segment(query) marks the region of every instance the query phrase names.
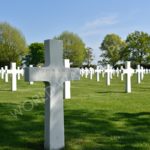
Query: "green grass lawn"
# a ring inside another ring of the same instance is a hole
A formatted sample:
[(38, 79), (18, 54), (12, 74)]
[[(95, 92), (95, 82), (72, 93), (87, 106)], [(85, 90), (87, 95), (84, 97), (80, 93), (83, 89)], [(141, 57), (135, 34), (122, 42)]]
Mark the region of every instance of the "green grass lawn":
[[(132, 79), (132, 93), (128, 94), (124, 93), (124, 82), (121, 82), (119, 78), (114, 77), (111, 81), (111, 86), (107, 87), (103, 78), (100, 82), (96, 82), (96, 79), (91, 80), (82, 78), (80, 81), (72, 81), (72, 100), (64, 100), (65, 122), (65, 150), (150, 150), (150, 75), (146, 75), (141, 85), (136, 84), (136, 75)], [(9, 83), (4, 83), (4, 81), (0, 80), (0, 150), (43, 150), (44, 136), (44, 84), (37, 81), (34, 85), (30, 85), (22, 80), (18, 82), (18, 92), (10, 92), (11, 87)], [(16, 116), (14, 112), (18, 113)]]

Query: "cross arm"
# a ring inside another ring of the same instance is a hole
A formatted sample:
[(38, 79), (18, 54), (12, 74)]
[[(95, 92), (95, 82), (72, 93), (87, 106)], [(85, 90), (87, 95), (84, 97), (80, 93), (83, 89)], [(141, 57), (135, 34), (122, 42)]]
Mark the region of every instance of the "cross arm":
[(123, 72), (125, 74), (133, 74), (134, 72), (135, 71), (131, 68), (127, 69), (124, 69)]
[(80, 69), (78, 68), (72, 68), (70, 69), (71, 73), (71, 80), (80, 80)]
[(27, 67), (24, 69), (25, 75), (25, 81), (30, 81), (28, 82), (35, 81), (48, 81), (48, 75), (46, 74), (50, 71), (47, 69), (47, 67), (40, 68), (36, 67)]
[(66, 75), (67, 75), (65, 80), (67, 81), (74, 80), (80, 80), (80, 69), (78, 68), (68, 68), (64, 69), (66, 70)]

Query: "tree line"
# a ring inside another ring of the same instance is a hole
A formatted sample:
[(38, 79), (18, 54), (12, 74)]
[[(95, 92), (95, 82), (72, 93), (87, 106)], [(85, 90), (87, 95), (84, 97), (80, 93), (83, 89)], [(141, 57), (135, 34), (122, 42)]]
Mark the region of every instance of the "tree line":
[(104, 65), (108, 63), (114, 66), (125, 61), (131, 61), (134, 66), (138, 64), (142, 65), (146, 65), (150, 64), (150, 35), (147, 33), (141, 31), (136, 31), (132, 33), (131, 33), (127, 36), (126, 40), (121, 39), (121, 37), (116, 34), (110, 34), (106, 35), (100, 46), (101, 53), (100, 58), (102, 59), (98, 62), (103, 65)]
[[(100, 48), (100, 60), (98, 63), (101, 65), (105, 65), (108, 63), (114, 66), (122, 63), (127, 60), (131, 61), (133, 65), (142, 64), (150, 64), (150, 34), (140, 31), (136, 31), (131, 33), (127, 36), (126, 40), (123, 40), (119, 35), (115, 34), (107, 34), (100, 45), (99, 50)], [(17, 62), (18, 66), (24, 63), (27, 65), (32, 64), (36, 66), (44, 64), (44, 43), (35, 42), (27, 46), (25, 38), (21, 31), (7, 23), (0, 23), (0, 66), (9, 65), (13, 61)], [(94, 58), (93, 51), (92, 47), (87, 47), (81, 38), (76, 33), (66, 31), (55, 37), (53, 39), (63, 40), (64, 59), (69, 59), (73, 66), (80, 67), (83, 65), (91, 66)]]

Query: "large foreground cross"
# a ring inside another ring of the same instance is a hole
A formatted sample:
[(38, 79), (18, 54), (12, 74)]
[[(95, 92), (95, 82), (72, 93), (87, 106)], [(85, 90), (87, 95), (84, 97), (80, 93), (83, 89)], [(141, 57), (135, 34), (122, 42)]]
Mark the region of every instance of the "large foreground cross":
[(63, 99), (63, 84), (65, 81), (74, 80), (79, 80), (80, 78), (80, 73), (79, 69), (75, 69), (65, 68), (63, 64), (63, 42), (59, 40), (46, 40), (45, 43), (45, 63), (44, 67), (40, 68), (35, 67), (31, 68), (26, 68), (25, 71), (25, 80), (28, 81), (45, 81), (46, 85), (45, 96), (45, 141), (44, 145), (46, 150), (56, 150), (60, 149), (64, 147), (64, 120)]

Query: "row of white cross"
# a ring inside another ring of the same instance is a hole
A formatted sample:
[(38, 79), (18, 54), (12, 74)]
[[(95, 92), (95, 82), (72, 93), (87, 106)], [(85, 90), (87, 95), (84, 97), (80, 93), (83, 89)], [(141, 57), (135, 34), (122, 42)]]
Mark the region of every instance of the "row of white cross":
[[(7, 81), (8, 83), (8, 75), (12, 73), (9, 71), (11, 71), (16, 67), (16, 63), (11, 63), (11, 69), (8, 69), (8, 66), (3, 67), (5, 68), (1, 67), (0, 71), (1, 77), (1, 79), (4, 79), (6, 83)], [(17, 67), (16, 71), (17, 69), (17, 79), (20, 80), (20, 75), (24, 76), (23, 75), (24, 73), (23, 69), (20, 69), (20, 67)], [(14, 67), (14, 68), (13, 69), (13, 67)]]
[(8, 79), (9, 74), (11, 74), (12, 78), (12, 89), (11, 87), (12, 91), (16, 91), (17, 89), (17, 79), (20, 80), (20, 75), (24, 76), (22, 75), (24, 75), (24, 70), (19, 68), (18, 66), (16, 70), (16, 63), (11, 63), (11, 67), (12, 68), (8, 69), (8, 66), (3, 67), (5, 68), (1, 67), (0, 73), (1, 75), (1, 79), (4, 79), (6, 83), (7, 82), (8, 82), (9, 77)]
[(98, 83), (100, 80), (100, 75), (101, 73), (102, 77), (104, 77), (106, 73), (106, 85), (109, 86), (110, 84), (111, 79), (112, 79), (114, 74), (116, 74), (117, 77), (121, 76), (121, 78), (122, 82), (125, 74), (126, 76), (126, 90), (124, 90), (128, 93), (131, 93), (131, 77), (135, 72), (137, 75), (137, 83), (140, 84), (144, 77), (144, 74), (146, 74), (150, 73), (150, 69), (145, 69), (141, 66), (140, 68), (140, 65), (137, 65), (137, 69), (135, 69), (135, 70), (131, 68), (131, 66), (130, 61), (127, 61), (125, 65), (125, 69), (121, 66), (120, 70), (117, 68), (116, 70), (112, 68), (109, 64), (107, 64), (106, 69), (100, 69), (100, 68), (98, 65), (96, 69), (95, 69), (91, 67), (89, 69), (87, 68), (81, 68), (80, 71), (80, 75), (83, 77), (88, 78), (88, 75), (90, 79), (92, 79), (94, 74), (96, 74), (96, 79)]
[[(8, 82), (9, 78), (8, 76), (11, 75), (12, 79), (12, 86), (11, 90), (13, 91), (17, 91), (17, 78), (19, 81), (21, 77), (20, 77), (21, 75), (24, 76), (24, 69), (20, 69), (20, 66), (19, 68), (18, 66), (16, 70), (16, 63), (15, 62), (11, 63), (11, 67), (12, 68), (8, 69), (8, 66), (3, 67), (5, 68), (1, 67), (0, 73), (1, 75), (1, 79), (4, 79), (5, 82)], [(71, 92), (70, 81), (67, 81), (63, 84), (65, 84), (64, 89), (64, 98), (66, 99), (70, 99), (71, 97)], [(64, 62), (64, 64), (66, 68), (70, 68), (70, 63), (69, 59), (65, 59)], [(28, 82), (30, 83), (31, 86), (33, 83), (33, 81)], [(33, 65), (29, 65), (29, 67), (33, 67)]]
[[(5, 68), (1, 67), (0, 71), (1, 77), (2, 80), (3, 78), (5, 82), (8, 82), (9, 78), (9, 76), (10, 74), (12, 78), (10, 79), (12, 79), (11, 90), (13, 91), (17, 91), (17, 80), (20, 80), (22, 74), (23, 77), (24, 75), (24, 69), (23, 69), (19, 67), (18, 66), (16, 70), (16, 64), (17, 63), (13, 62), (12, 61), (10, 69), (8, 69), (8, 66), (3, 67)], [(31, 84), (33, 84), (33, 82), (28, 82)], [(33, 67), (33, 65), (30, 65), (30, 67)]]
[[(143, 67), (140, 67), (140, 65), (137, 66), (137, 69), (133, 70), (130, 66), (130, 62), (126, 62), (126, 68), (125, 70), (122, 66), (120, 70), (117, 68), (116, 70), (112, 69), (109, 64), (107, 65), (106, 69), (100, 69), (100, 67), (97, 67), (94, 71), (94, 69), (90, 67), (89, 69), (87, 68), (83, 69), (83, 68), (80, 69), (80, 73), (83, 78), (84, 75), (86, 79), (89, 76), (91, 80), (93, 77), (94, 73), (96, 73), (96, 77), (97, 81), (100, 81), (100, 75), (101, 73), (103, 78), (106, 73), (106, 85), (110, 86), (110, 82), (114, 74), (116, 74), (118, 78), (120, 74), (121, 75), (121, 79), (122, 81), (125, 73), (126, 75), (126, 92), (129, 93), (131, 92), (131, 77), (133, 73), (137, 73), (137, 83), (141, 83), (141, 79), (142, 81), (144, 77), (144, 74), (150, 73), (150, 70), (146, 69), (143, 69)], [(20, 75), (22, 75), (23, 77), (24, 71), (24, 70), (17, 67), (17, 70), (16, 67), (16, 63), (11, 63), (11, 69), (8, 69), (7, 65), (6, 67), (5, 65), (4, 70), (2, 66), (0, 71), (1, 75), (1, 78), (6, 80), (4, 81), (7, 82), (8, 82), (8, 75), (11, 74), (12, 74), (12, 91), (16, 91), (17, 89), (17, 79), (20, 80)], [(66, 99), (70, 99), (71, 97), (71, 92), (70, 81), (66, 81), (65, 83), (64, 90), (64, 98)], [(66, 68), (70, 68), (70, 64), (69, 59), (65, 59), (64, 62), (64, 64)], [(33, 81), (31, 81), (30, 84), (33, 84)], [(33, 67), (33, 65), (30, 65), (30, 67)]]

